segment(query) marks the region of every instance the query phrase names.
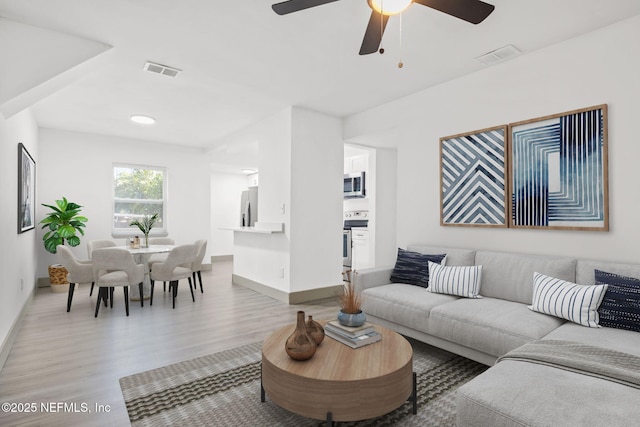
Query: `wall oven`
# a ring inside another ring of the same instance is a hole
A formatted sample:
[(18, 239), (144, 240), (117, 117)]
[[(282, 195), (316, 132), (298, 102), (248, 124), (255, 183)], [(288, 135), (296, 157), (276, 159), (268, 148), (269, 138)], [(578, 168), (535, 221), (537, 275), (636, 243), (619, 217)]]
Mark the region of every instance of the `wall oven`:
[(345, 199), (352, 198), (362, 198), (366, 196), (365, 181), (365, 173), (363, 170), (362, 172), (350, 173), (344, 175), (344, 189), (343, 193)]
[(353, 249), (352, 229), (363, 230), (368, 226), (368, 211), (350, 211), (348, 212), (344, 212), (343, 233), (343, 266), (348, 267), (352, 267), (353, 258), (352, 247)]

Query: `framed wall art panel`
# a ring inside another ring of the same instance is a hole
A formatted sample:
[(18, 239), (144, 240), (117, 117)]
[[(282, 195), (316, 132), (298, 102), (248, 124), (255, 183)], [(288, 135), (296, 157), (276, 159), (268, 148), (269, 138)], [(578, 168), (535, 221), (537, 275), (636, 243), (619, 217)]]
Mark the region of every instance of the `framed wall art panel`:
[(533, 228), (606, 231), (609, 227), (608, 210), (607, 112), (607, 104), (509, 124), (509, 158), (510, 226), (518, 228)]
[(35, 162), (23, 144), (19, 142), (18, 147), (18, 234), (35, 228), (35, 180), (36, 166)]
[(505, 162), (507, 125), (495, 127), (467, 133), (440, 138), (440, 155), (441, 225), (448, 226), (506, 227), (508, 210), (507, 201), (507, 168)]

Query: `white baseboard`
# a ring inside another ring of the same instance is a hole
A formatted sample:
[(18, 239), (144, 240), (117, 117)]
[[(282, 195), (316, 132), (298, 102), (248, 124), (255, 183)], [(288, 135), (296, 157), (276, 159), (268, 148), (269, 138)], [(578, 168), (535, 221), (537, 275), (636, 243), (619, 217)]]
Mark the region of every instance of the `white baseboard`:
[(30, 294), (29, 298), (25, 302), (20, 313), (14, 321), (9, 330), (8, 334), (5, 338), (0, 347), (0, 371), (2, 370), (17, 336), (18, 333), (21, 327), (28, 308), (31, 304), (35, 292), (35, 288)]
[(335, 297), (338, 290), (343, 288), (343, 284), (323, 288), (319, 288), (289, 293), (271, 287), (244, 277), (234, 274), (232, 274), (232, 284), (243, 286), (282, 302), (292, 305), (304, 303)]

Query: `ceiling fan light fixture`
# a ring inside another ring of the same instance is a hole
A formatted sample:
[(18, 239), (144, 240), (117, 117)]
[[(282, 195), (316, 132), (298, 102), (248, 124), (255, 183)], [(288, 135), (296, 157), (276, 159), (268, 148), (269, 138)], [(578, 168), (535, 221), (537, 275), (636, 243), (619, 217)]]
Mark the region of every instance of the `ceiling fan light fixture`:
[(377, 12), (383, 15), (389, 16), (398, 14), (402, 12), (408, 8), (413, 2), (413, 0), (368, 0), (370, 7)]

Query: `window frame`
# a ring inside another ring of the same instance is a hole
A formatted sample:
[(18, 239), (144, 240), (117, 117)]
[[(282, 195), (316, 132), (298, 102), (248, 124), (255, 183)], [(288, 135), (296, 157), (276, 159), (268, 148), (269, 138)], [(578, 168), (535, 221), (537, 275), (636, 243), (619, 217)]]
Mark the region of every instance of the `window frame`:
[[(111, 209), (111, 234), (113, 238), (126, 238), (133, 237), (140, 234), (140, 230), (135, 227), (131, 227), (122, 229), (118, 228), (114, 228), (114, 224), (116, 200), (116, 192), (115, 168), (143, 169), (162, 172), (163, 178), (162, 219), (163, 227), (153, 227), (149, 236), (160, 237), (164, 237), (168, 236), (168, 220), (167, 216), (168, 194), (168, 171), (166, 167), (158, 166), (113, 162), (111, 170)], [(133, 199), (117, 199), (120, 200), (135, 200)]]

